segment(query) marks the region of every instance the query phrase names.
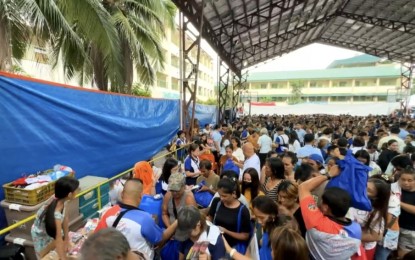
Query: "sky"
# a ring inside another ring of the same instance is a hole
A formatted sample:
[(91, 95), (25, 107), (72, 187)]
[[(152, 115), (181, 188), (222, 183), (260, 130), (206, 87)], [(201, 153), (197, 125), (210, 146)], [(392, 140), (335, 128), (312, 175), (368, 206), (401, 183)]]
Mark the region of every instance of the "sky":
[(304, 47), (284, 55), (248, 68), (248, 72), (282, 71), (302, 70), (321, 69), (325, 69), (333, 60), (349, 58), (363, 54), (363, 53), (342, 48), (322, 44), (316, 43)]

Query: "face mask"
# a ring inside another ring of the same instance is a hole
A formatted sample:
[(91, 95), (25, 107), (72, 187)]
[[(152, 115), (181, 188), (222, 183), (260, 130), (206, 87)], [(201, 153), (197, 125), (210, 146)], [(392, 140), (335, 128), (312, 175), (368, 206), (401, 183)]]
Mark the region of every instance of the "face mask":
[(244, 180), (244, 186), (248, 188), (251, 188), (252, 186), (252, 182), (245, 182)]

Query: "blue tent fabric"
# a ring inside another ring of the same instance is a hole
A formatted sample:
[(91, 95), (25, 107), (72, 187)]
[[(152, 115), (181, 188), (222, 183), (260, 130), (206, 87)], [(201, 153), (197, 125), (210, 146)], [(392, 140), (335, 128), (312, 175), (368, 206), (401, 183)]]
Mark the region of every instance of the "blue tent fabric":
[[(180, 109), (178, 100), (157, 100), (63, 86), (56, 84), (16, 78), (0, 73), (0, 148), (1, 154), (0, 173), (0, 182), (4, 184), (20, 177), (26, 173), (32, 173), (51, 168), (57, 163), (70, 166), (74, 169), (78, 178), (88, 175), (111, 177), (133, 166), (135, 162), (149, 159), (171, 140), (176, 134), (179, 128), (179, 117)], [(3, 190), (1, 189), (0, 198), (4, 198)]]
[(371, 203), (367, 195), (367, 191), (368, 173), (373, 169), (363, 164), (355, 158), (349, 149), (347, 153), (343, 160), (337, 160), (337, 164), (341, 171), (340, 175), (332, 179), (327, 183), (326, 188), (334, 187), (338, 187), (348, 191), (351, 197), (351, 206), (357, 209), (367, 211), (371, 211), (372, 208)]
[[(199, 124), (201, 128), (204, 128), (205, 123), (206, 124), (216, 124), (217, 118), (217, 110), (216, 106), (210, 105), (206, 105), (196, 104), (195, 107), (195, 118), (199, 119)], [(189, 108), (189, 114), (192, 115), (192, 105), (190, 105)]]

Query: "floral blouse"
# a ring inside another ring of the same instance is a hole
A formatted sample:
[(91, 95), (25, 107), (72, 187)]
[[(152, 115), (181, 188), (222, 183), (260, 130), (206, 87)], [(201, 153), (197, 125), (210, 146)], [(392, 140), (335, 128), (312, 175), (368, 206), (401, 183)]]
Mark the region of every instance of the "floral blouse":
[[(33, 225), (32, 226), (31, 231), (31, 235), (33, 240), (34, 246), (36, 253), (40, 253), (43, 250), (51, 243), (55, 240), (47, 234), (45, 226), (45, 217), (47, 206), (51, 205), (49, 204), (56, 198), (53, 196), (38, 210), (36, 218)], [(59, 220), (63, 222), (65, 214), (65, 206), (63, 212), (54, 211), (56, 212), (54, 214), (55, 220)], [(63, 228), (61, 231), (63, 235)]]

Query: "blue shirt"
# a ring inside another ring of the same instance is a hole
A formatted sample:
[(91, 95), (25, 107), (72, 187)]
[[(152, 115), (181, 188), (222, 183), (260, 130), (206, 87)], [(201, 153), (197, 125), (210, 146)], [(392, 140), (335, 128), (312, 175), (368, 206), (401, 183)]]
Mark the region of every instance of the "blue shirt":
[(297, 152), (297, 156), (299, 159), (298, 163), (297, 164), (301, 165), (301, 159), (309, 156), (313, 154), (317, 154), (321, 156), (323, 159), (323, 156), (320, 149), (316, 148), (309, 144), (308, 144), (303, 147), (300, 148)]
[(409, 132), (404, 129), (401, 128), (399, 133), (399, 137), (404, 140), (409, 133)]
[[(185, 159), (184, 162), (184, 167), (185, 171), (188, 171), (192, 173), (199, 172), (199, 158), (192, 158), (192, 157), (188, 155)], [(186, 185), (196, 185), (196, 182), (197, 178), (187, 177), (186, 178)]]
[(272, 260), (271, 249), (269, 246), (269, 237), (268, 233), (264, 232), (262, 238), (262, 245), (260, 249), (259, 250), (259, 255), (261, 260)]
[(304, 137), (306, 133), (307, 132), (303, 129), (298, 129), (296, 130), (295, 130), (297, 134), (299, 140), (302, 145), (304, 142)]

